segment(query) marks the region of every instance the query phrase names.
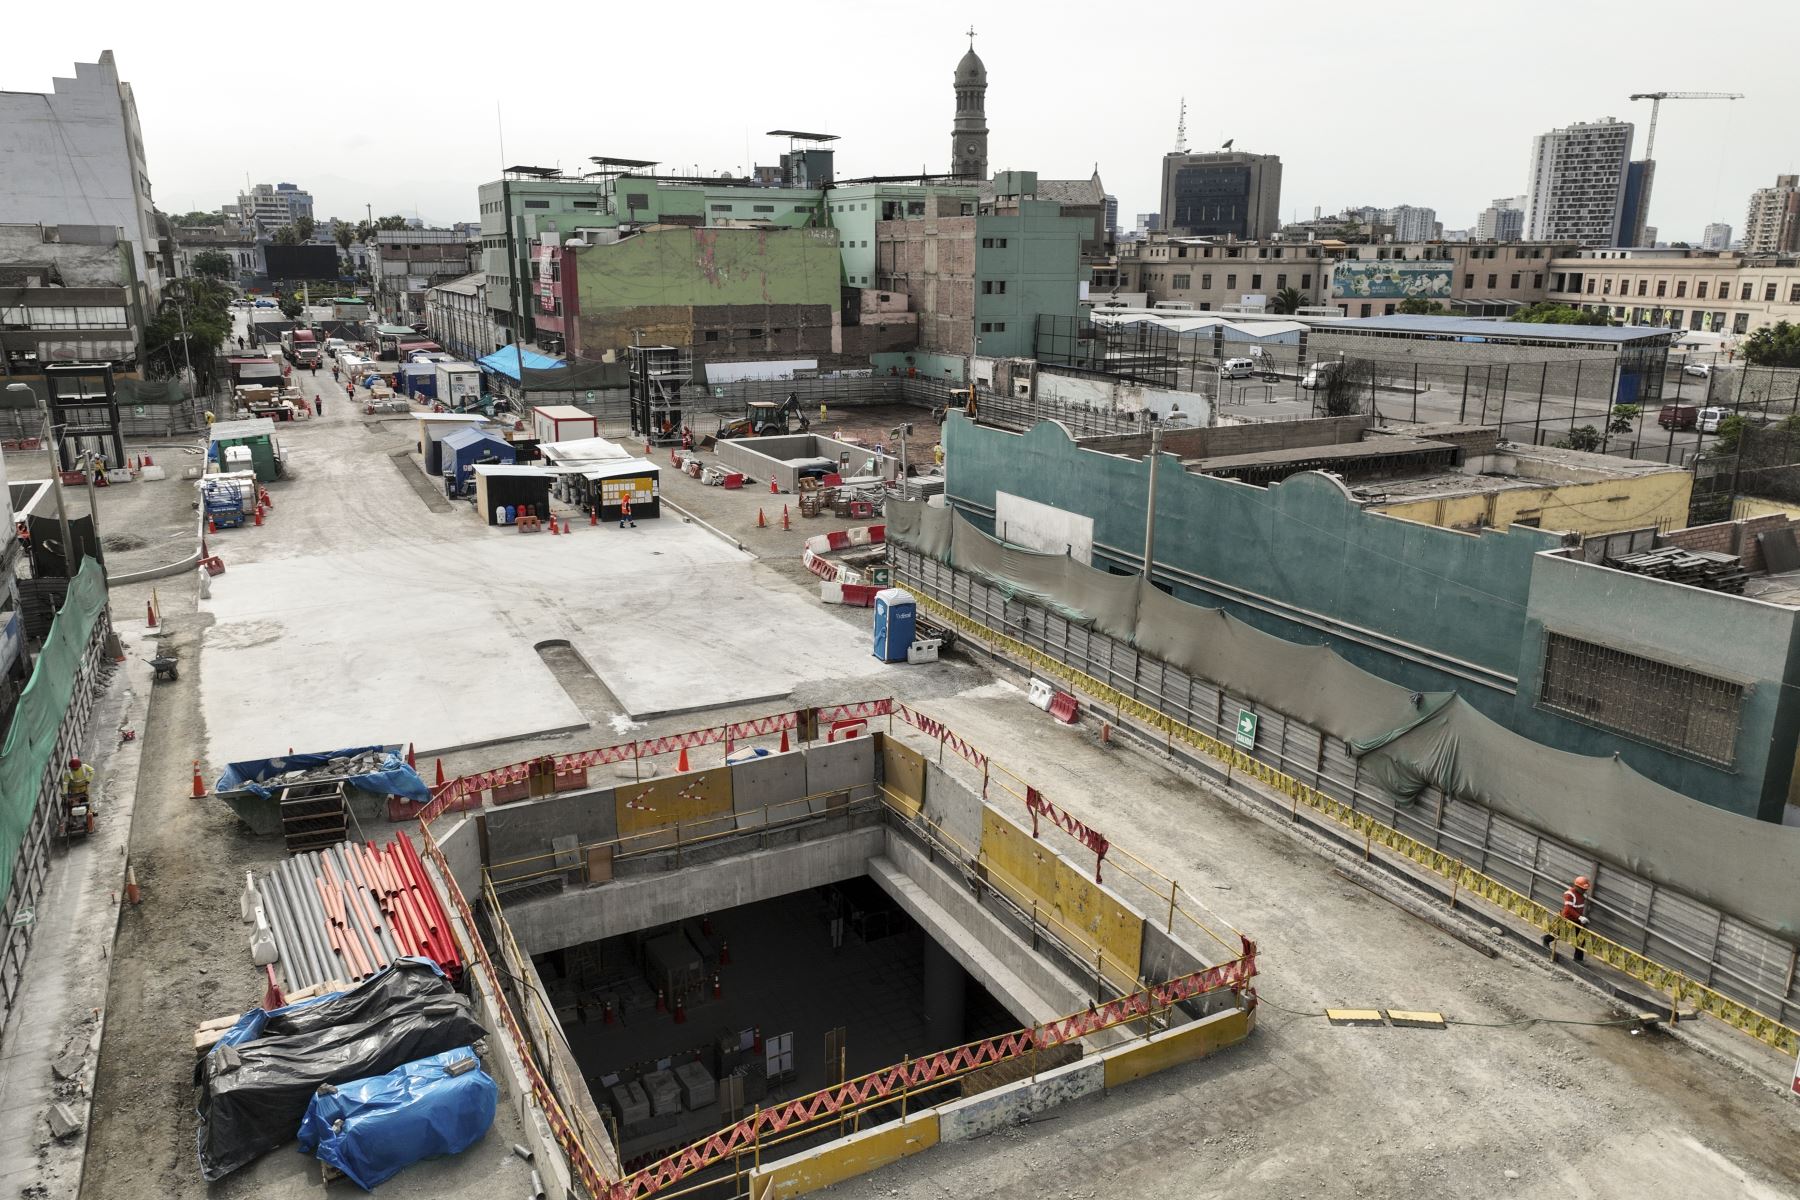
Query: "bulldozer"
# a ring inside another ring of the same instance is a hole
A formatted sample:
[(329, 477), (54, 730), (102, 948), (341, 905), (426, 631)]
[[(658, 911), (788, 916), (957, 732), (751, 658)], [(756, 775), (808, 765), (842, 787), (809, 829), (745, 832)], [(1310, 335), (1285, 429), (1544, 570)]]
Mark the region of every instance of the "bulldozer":
[(722, 424), (715, 436), (719, 439), (732, 439), (806, 432), (810, 426), (810, 421), (802, 409), (796, 393), (790, 393), (784, 402), (760, 401), (747, 402), (744, 417)]

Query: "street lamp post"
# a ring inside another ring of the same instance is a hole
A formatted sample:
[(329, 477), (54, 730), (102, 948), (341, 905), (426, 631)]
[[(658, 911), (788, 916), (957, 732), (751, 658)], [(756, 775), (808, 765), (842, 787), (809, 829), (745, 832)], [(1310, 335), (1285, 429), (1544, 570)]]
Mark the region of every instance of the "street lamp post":
[(51, 478), (56, 505), (61, 543), (59, 548), (63, 559), (66, 577), (73, 578), (76, 570), (72, 561), (72, 541), (64, 497), (59, 439), (51, 425), (46, 397), (24, 383), (7, 384), (6, 390), (31, 394), (37, 403), (50, 455)]

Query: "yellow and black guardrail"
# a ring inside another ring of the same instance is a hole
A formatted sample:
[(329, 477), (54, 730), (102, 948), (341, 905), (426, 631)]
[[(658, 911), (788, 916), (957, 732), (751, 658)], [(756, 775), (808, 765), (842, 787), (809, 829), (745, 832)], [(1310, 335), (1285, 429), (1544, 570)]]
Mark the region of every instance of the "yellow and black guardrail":
[(1669, 998), (1672, 1018), (1683, 1005), (1713, 1017), (1787, 1055), (1800, 1054), (1800, 1031), (1638, 952), (1564, 920), (1558, 912), (1470, 866), (1307, 785), (1233, 746), (1187, 725), (1028, 644), (1001, 633), (915, 589), (919, 604), (935, 617), (1042, 673), (1061, 679), (1125, 717), (1222, 762), (1233, 772), (1241, 773), (1290, 798), (1296, 814), (1301, 804), (1363, 838), (1366, 855), (1377, 845), (1450, 882), (1452, 908), (1463, 895), (1477, 897), (1541, 931), (1548, 933)]

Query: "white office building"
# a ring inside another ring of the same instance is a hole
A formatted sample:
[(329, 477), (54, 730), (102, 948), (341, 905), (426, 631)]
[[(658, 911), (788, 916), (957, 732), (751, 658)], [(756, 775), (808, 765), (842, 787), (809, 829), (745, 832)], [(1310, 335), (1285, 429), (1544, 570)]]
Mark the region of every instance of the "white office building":
[(1724, 250), (1729, 249), (1732, 237), (1733, 227), (1728, 223), (1721, 223), (1715, 222), (1707, 225), (1704, 232), (1702, 248), (1708, 250)]
[(248, 192), (238, 196), (238, 213), (242, 220), (255, 220), (266, 232), (292, 224), (301, 217), (313, 218), (313, 199), (310, 194), (291, 183), (284, 182), (276, 184), (257, 184)]
[(1394, 226), (1394, 239), (1398, 242), (1417, 242), (1437, 240), (1442, 232), (1434, 208), (1403, 205), (1382, 211), (1382, 223)]
[(1523, 239), (1525, 215), (1523, 197), (1502, 197), (1496, 199), (1478, 217), (1475, 229), (1476, 240), (1502, 242), (1515, 242)]
[(1581, 122), (1540, 135), (1533, 140), (1524, 236), (1531, 241), (1573, 241), (1582, 246), (1615, 246), (1631, 231), (1620, 231), (1634, 126), (1609, 117), (1597, 122)]
[(52, 93), (0, 91), (0, 223), (94, 227), (117, 231), (130, 246), (144, 312), (154, 312), (160, 298), (161, 281), (172, 265), (164, 263), (136, 105), (130, 85), (121, 81), (110, 49), (95, 63), (75, 63), (75, 78), (55, 78)]

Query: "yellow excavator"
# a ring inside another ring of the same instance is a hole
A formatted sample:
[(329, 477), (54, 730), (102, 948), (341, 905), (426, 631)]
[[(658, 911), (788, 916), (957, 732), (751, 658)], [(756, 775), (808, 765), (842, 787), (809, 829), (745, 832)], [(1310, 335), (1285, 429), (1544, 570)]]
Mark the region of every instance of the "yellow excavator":
[(744, 417), (722, 424), (715, 436), (719, 439), (731, 439), (778, 435), (809, 431), (810, 421), (801, 407), (796, 393), (790, 393), (785, 402), (751, 401), (747, 403)]

